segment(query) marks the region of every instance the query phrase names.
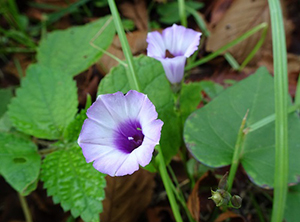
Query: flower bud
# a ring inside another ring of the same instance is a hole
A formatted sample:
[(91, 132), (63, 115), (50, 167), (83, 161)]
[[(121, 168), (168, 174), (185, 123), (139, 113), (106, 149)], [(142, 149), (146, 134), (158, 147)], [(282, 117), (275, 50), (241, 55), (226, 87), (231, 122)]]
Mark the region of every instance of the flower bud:
[(231, 203), (234, 208), (240, 208), (241, 207), (242, 199), (240, 196), (236, 195), (234, 195), (231, 199)]
[(231, 196), (228, 192), (222, 189), (219, 189), (215, 191), (211, 190), (212, 196), (208, 199), (212, 199), (215, 203), (217, 207), (222, 206), (227, 206), (230, 200)]

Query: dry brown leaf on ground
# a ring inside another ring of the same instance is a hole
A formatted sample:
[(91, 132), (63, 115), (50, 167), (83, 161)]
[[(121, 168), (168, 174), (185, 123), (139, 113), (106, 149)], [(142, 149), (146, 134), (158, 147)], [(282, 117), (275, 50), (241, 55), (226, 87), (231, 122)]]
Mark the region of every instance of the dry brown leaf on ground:
[(214, 27), (222, 18), (227, 10), (230, 6), (232, 4), (233, 0), (217, 0), (215, 1), (214, 1), (211, 12), (210, 25), (212, 27)]
[(189, 197), (187, 202), (187, 206), (191, 213), (193, 217), (196, 221), (200, 221), (200, 210), (203, 215), (207, 212), (211, 213), (215, 206), (215, 205), (212, 201), (208, 199), (211, 195), (210, 191), (209, 190), (213, 187), (217, 186), (218, 182), (211, 171), (209, 171), (203, 175), (196, 183)]
[[(267, 0), (236, 0), (231, 4), (230, 8), (226, 11), (221, 20), (217, 23), (211, 23), (210, 26), (211, 32), (211, 36), (208, 38), (206, 50), (209, 51), (215, 51), (227, 44), (231, 41), (237, 38), (256, 26), (264, 22), (269, 25), (268, 32), (267, 36), (264, 43), (264, 48), (271, 50), (271, 35), (270, 20), (269, 9)], [(237, 45), (233, 47), (228, 50), (239, 63), (243, 62), (246, 57), (247, 57), (259, 40), (261, 36), (262, 30)], [(285, 19), (286, 35), (288, 39), (293, 28), (289, 20)], [(283, 11), (286, 11), (283, 3), (282, 5)], [(256, 59), (260, 58), (258, 56)]]
[(126, 2), (120, 4), (119, 8), (122, 14), (123, 15), (133, 20), (138, 30), (145, 31), (147, 30), (148, 24), (148, 14), (145, 0), (134, 0), (134, 3)]
[(130, 222), (135, 221), (139, 218), (140, 214), (144, 211), (151, 201), (153, 192), (153, 189), (155, 185), (154, 174), (147, 171), (143, 169), (141, 169), (129, 176), (117, 177), (113, 177), (107, 176), (106, 179), (107, 183), (106, 190), (106, 197), (103, 203), (103, 213), (100, 214), (101, 222)]
[(217, 219), (213, 222), (224, 222), (228, 220), (229, 218), (231, 222), (244, 222), (246, 221), (242, 216), (235, 213), (231, 211), (227, 211), (219, 215)]
[[(146, 37), (147, 39), (147, 31), (133, 31), (135, 32), (128, 33), (126, 34), (127, 38), (131, 51), (133, 55), (138, 55), (142, 53), (146, 50), (147, 46)], [(118, 63), (118, 62), (109, 56), (105, 54), (101, 57), (101, 58), (97, 65), (98, 70), (103, 74), (104, 74), (108, 73), (111, 68), (119, 64)], [(115, 36), (113, 42), (107, 51), (122, 60), (126, 59), (125, 58), (123, 54), (121, 44), (119, 40), (118, 36)]]

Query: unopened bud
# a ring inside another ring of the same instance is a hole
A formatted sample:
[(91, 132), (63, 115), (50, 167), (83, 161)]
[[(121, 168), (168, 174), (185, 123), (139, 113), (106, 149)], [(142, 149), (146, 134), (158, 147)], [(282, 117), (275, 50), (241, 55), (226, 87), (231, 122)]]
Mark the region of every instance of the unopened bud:
[(227, 191), (220, 189), (219, 189), (216, 191), (211, 190), (212, 196), (208, 199), (212, 199), (215, 203), (217, 207), (222, 206), (224, 206), (228, 204), (230, 200), (231, 196)]
[(226, 172), (226, 173), (221, 179), (219, 182), (218, 187), (220, 189), (227, 190), (227, 186), (228, 172)]
[(234, 208), (240, 208), (242, 203), (242, 198), (240, 196), (236, 195), (234, 195), (231, 199), (231, 203)]

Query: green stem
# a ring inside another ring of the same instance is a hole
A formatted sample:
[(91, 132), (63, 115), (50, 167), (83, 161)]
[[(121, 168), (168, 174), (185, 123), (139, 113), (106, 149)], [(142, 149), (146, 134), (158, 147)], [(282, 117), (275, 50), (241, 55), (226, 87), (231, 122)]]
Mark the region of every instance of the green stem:
[(244, 130), (248, 113), (249, 110), (248, 109), (242, 121), (238, 134), (234, 152), (231, 165), (227, 183), (228, 187), (228, 190), (227, 190), (230, 194), (231, 190), (235, 176), (239, 163), (243, 146), (243, 140), (245, 135)]
[(288, 151), (288, 95), (287, 57), (285, 35), (284, 27), (281, 8), (279, 0), (268, 0), (269, 4), (272, 29), (272, 34), (274, 66), (274, 86), (275, 108), (275, 161), (274, 184), (274, 197), (271, 222), (282, 222), (284, 214), (286, 200), (288, 187), (288, 164), (289, 160)]
[(180, 213), (179, 208), (176, 201), (174, 194), (172, 190), (172, 183), (170, 178), (167, 172), (166, 166), (160, 145), (156, 146), (156, 147), (158, 151), (158, 155), (157, 156), (158, 160), (159, 170), (164, 186), (167, 193), (168, 198), (174, 215), (176, 222), (182, 222), (182, 219)]
[(22, 196), (19, 192), (18, 194), (21, 205), (26, 221), (27, 222), (32, 222), (32, 218), (30, 212), (27, 202), (24, 196)]
[(185, 1), (183, 0), (178, 0), (179, 15), (181, 20), (181, 25), (185, 27), (187, 27), (187, 19), (185, 11)]
[[(270, 115), (262, 119), (251, 125), (245, 129), (245, 132), (252, 132), (272, 122), (275, 120), (275, 114), (271, 114), (273, 115)], [(300, 108), (300, 104), (295, 104), (297, 105), (291, 106), (288, 108), (288, 113), (290, 113), (294, 112)]]
[(187, 5), (185, 5), (186, 11), (190, 13), (194, 18), (197, 24), (205, 36), (210, 36), (210, 33), (206, 26), (205, 22), (201, 16), (199, 14), (194, 8), (190, 7)]
[(203, 58), (192, 64), (188, 65), (185, 67), (185, 71), (187, 71), (195, 67), (205, 63), (213, 59), (218, 56), (222, 53), (226, 51), (228, 49), (236, 45), (244, 40), (248, 38), (262, 29), (266, 29), (268, 27), (267, 23), (262, 23), (245, 33), (241, 36), (232, 41), (226, 45), (222, 47), (216, 51)]
[(119, 14), (114, 0), (108, 0), (108, 2), (114, 21), (117, 32), (122, 46), (123, 52), (127, 62), (128, 66), (127, 72), (126, 72), (129, 82), (131, 89), (137, 90), (137, 91), (141, 92), (141, 90), (135, 70), (133, 62), (133, 57), (127, 40)]

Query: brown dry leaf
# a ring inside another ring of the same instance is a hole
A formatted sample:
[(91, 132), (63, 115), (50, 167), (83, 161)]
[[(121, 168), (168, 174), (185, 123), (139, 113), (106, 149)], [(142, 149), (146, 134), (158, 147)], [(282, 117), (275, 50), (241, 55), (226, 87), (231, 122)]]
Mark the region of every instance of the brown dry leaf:
[(117, 177), (113, 177), (107, 176), (106, 179), (107, 183), (106, 192), (106, 197), (103, 203), (103, 212), (100, 216), (102, 222), (130, 222), (135, 221), (139, 218), (140, 214), (144, 211), (151, 201), (153, 192), (153, 189), (155, 185), (154, 174), (147, 171), (143, 169), (141, 169), (129, 176)]
[(119, 8), (121, 12), (124, 16), (129, 18), (133, 20), (138, 30), (145, 31), (147, 31), (148, 23), (148, 14), (145, 0), (134, 0), (134, 3), (126, 2), (120, 4)]
[(230, 6), (232, 4), (233, 0), (216, 0), (218, 1), (214, 1), (213, 7), (212, 7), (210, 23), (211, 27), (214, 27), (222, 18), (227, 10)]
[[(207, 51), (215, 51), (248, 31), (254, 27), (264, 22), (269, 24), (268, 33), (263, 46), (266, 49), (271, 50), (272, 46), (271, 45), (271, 31), (269, 9), (267, 0), (237, 0), (232, 3), (230, 7), (225, 13), (222, 18), (217, 24), (213, 23), (210, 24), (211, 31), (211, 35), (208, 39), (207, 44)], [(259, 40), (261, 36), (261, 31), (260, 31), (237, 45), (228, 50), (239, 63), (243, 62), (244, 60), (252, 50)], [(284, 18), (285, 23), (286, 33), (288, 40), (293, 28), (291, 22), (285, 19)], [(285, 13), (285, 6), (286, 5), (282, 4), (283, 10)], [(257, 54), (256, 61), (259, 57), (259, 54)]]
[[(146, 37), (147, 39), (147, 31), (133, 31), (135, 32), (128, 33), (126, 34), (127, 38), (131, 51), (134, 55), (138, 55), (142, 53), (146, 50), (147, 46)], [(97, 65), (98, 70), (102, 73), (104, 74), (108, 73), (111, 68), (119, 64), (118, 63), (118, 62), (107, 55), (104, 54)], [(122, 60), (126, 59), (125, 58), (123, 54), (121, 44), (119, 40), (118, 36), (115, 36), (113, 42), (107, 51)]]
[(240, 215), (233, 213), (235, 212), (229, 211), (227, 211), (219, 215), (217, 219), (213, 222), (224, 222), (228, 220), (230, 217), (230, 221), (233, 222), (245, 222), (246, 220)]
[[(214, 209), (215, 205), (212, 201), (207, 198), (211, 196), (210, 189), (211, 188), (218, 185), (218, 181), (217, 180), (214, 176), (211, 171), (208, 171), (197, 181), (189, 197), (187, 202), (187, 206), (191, 213), (193, 217), (196, 221), (200, 221), (200, 209), (202, 213), (206, 211), (210, 211), (210, 212)], [(205, 187), (207, 188), (209, 189), (205, 189)]]

